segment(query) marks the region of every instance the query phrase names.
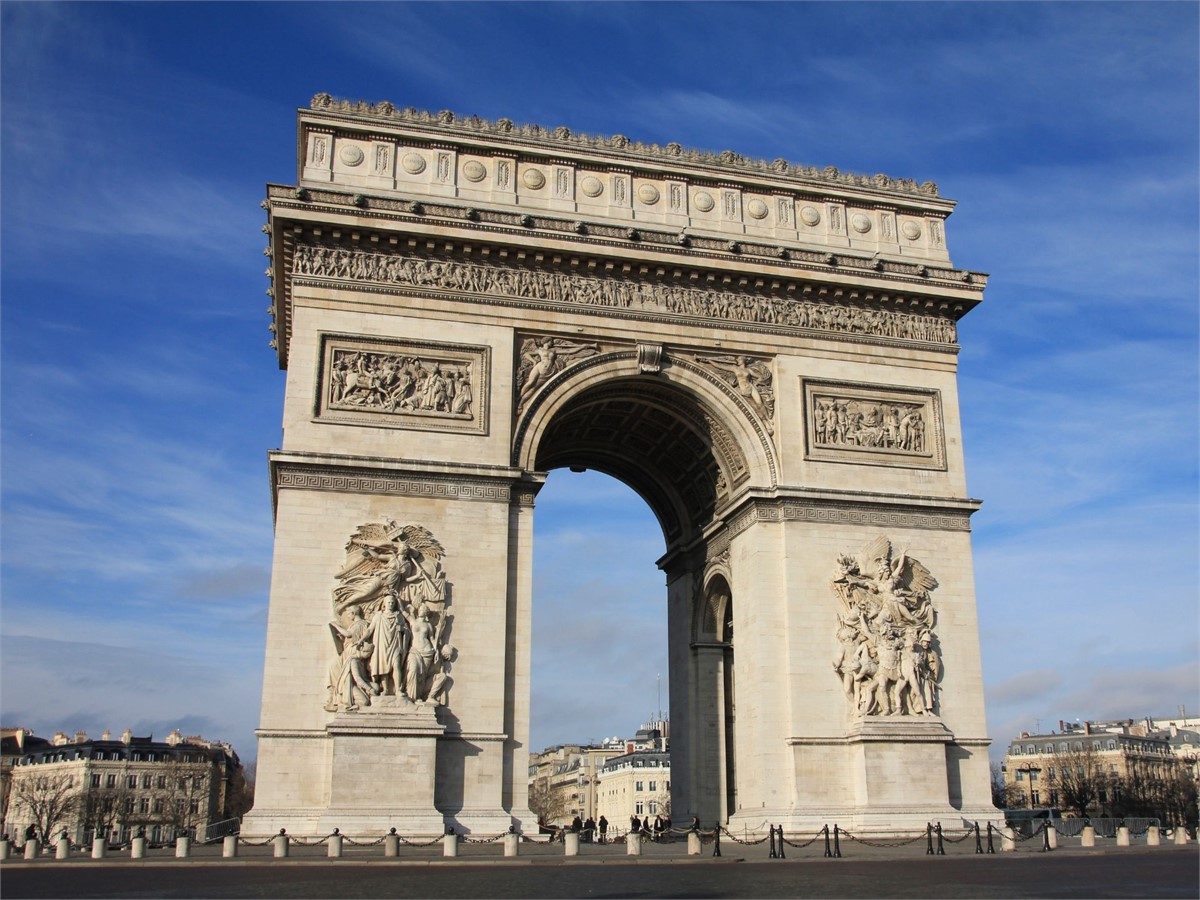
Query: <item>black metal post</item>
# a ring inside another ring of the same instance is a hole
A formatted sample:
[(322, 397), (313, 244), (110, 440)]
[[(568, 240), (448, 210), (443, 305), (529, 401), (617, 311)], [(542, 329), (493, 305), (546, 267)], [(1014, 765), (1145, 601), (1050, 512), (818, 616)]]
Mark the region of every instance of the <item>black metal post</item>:
[(769, 859), (773, 859), (777, 858), (775, 842), (775, 830), (772, 824), (769, 828)]
[(1049, 835), (1049, 828), (1047, 823), (1043, 823), (1042, 827), (1043, 841), (1043, 852), (1047, 852), (1051, 850)]
[(714, 847), (712, 855), (714, 857), (721, 857), (720, 840), (720, 835), (721, 827), (718, 822), (715, 826), (714, 837)]
[(937, 855), (945, 855), (943, 839), (942, 827), (940, 821), (935, 826), (937, 837)]
[(835, 822), (834, 829), (834, 858), (841, 858), (842, 855), (840, 851), (839, 832), (839, 827)]
[(927, 830), (926, 834), (927, 840), (927, 846), (926, 855), (934, 855), (934, 851), (932, 843), (932, 824), (927, 822)]
[(778, 843), (778, 859), (785, 859), (783, 830), (782, 825), (777, 827)]
[(993, 842), (993, 825), (989, 821), (987, 829), (987, 847), (986, 854), (995, 854)]
[(975, 850), (976, 854), (983, 854), (983, 850), (981, 842), (980, 831), (977, 819), (974, 824), (975, 842)]
[(832, 857), (830, 842), (830, 834), (829, 827), (827, 824), (823, 827), (824, 837), (824, 857), (828, 858)]

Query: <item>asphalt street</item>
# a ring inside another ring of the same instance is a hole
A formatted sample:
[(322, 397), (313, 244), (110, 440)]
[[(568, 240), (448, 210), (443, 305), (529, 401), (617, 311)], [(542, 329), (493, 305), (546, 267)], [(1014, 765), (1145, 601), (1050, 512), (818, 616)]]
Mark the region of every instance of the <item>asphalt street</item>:
[(12, 860), (0, 865), (0, 891), (4, 898), (258, 898), (511, 898), (523, 897), (602, 898), (735, 898), (739, 897), (924, 898), (978, 897), (983, 898), (1200, 898), (1200, 853), (1192, 846), (986, 855), (909, 856), (861, 856), (835, 859), (807, 855), (776, 861), (742, 855), (632, 859), (621, 856), (479, 858), (389, 860), (365, 857), (330, 860), (314, 857), (277, 860), (261, 857), (224, 860), (213, 858), (92, 861), (84, 857), (60, 862)]

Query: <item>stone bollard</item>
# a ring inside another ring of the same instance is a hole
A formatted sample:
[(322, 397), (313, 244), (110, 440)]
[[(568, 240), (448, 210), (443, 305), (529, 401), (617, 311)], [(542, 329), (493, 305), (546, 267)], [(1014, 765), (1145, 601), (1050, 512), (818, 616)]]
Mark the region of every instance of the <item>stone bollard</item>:
[(290, 850), (290, 843), (287, 835), (285, 829), (280, 829), (280, 833), (273, 838), (274, 850), (274, 858), (288, 858)]
[(1094, 826), (1088, 824), (1082, 829), (1081, 836), (1081, 847), (1090, 848), (1095, 847), (1096, 843), (1096, 834)]
[(1047, 842), (1050, 850), (1056, 850), (1058, 847), (1058, 842), (1057, 829), (1051, 825), (1047, 825), (1046, 832)]
[(1150, 825), (1147, 827), (1146, 838), (1146, 842), (1147, 846), (1160, 846), (1160, 830), (1158, 825)]
[(337, 829), (328, 837), (327, 858), (341, 858), (343, 850), (343, 838)]
[(175, 853), (176, 858), (190, 858), (190, 837), (184, 833), (176, 838)]
[(6, 837), (0, 840), (0, 861), (8, 860), (10, 858), (11, 850), (11, 846), (9, 841)]
[(511, 831), (504, 836), (504, 857), (517, 857), (519, 854), (519, 847), (520, 835)]
[(65, 831), (64, 831), (58, 840), (56, 846), (56, 859), (61, 860), (68, 859), (70, 855), (70, 841)]
[(107, 837), (95, 837), (92, 842), (91, 855), (91, 859), (101, 859), (105, 858), (107, 851)]
[(700, 855), (702, 846), (700, 834), (697, 831), (693, 830), (688, 832), (688, 855)]
[(236, 858), (238, 855), (238, 834), (230, 834), (225, 836), (223, 840), (222, 853), (222, 858)]
[(448, 827), (445, 835), (443, 838), (443, 857), (453, 858), (458, 856), (458, 844), (459, 836), (453, 829)]
[(40, 854), (41, 848), (40, 842), (36, 838), (26, 839), (24, 847), (24, 859), (29, 860), (36, 860)]
[(1188, 843), (1188, 837), (1186, 829), (1181, 825), (1177, 825), (1174, 830), (1174, 845), (1184, 845)]
[(146, 849), (146, 838), (140, 834), (131, 840), (130, 855), (130, 859), (141, 859), (145, 857)]
[(640, 832), (630, 831), (626, 838), (626, 845), (627, 855), (634, 856), (642, 856), (641, 836)]
[(1006, 824), (1003, 828), (1000, 829), (1001, 835), (1001, 852), (1015, 852), (1016, 848), (1016, 836), (1015, 829), (1011, 826)]
[(384, 847), (385, 857), (397, 857), (399, 853), (399, 837), (396, 832), (396, 828), (392, 828), (387, 836), (385, 836)]
[(579, 852), (580, 836), (578, 832), (571, 830), (567, 830), (564, 835), (564, 848), (565, 856), (577, 856)]
[(1130, 829), (1126, 826), (1123, 825), (1118, 827), (1116, 835), (1116, 846), (1121, 847), (1126, 847), (1130, 846)]

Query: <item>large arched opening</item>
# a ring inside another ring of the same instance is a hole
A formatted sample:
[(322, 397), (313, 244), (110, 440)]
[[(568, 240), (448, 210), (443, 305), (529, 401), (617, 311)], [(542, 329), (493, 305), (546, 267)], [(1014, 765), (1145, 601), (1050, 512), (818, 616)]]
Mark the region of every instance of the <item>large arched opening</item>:
[(544, 393), (538, 404), (526, 412), (517, 459), (529, 472), (548, 473), (556, 469), (593, 470), (619, 480), (642, 498), (657, 519), (666, 551), (656, 562), (666, 575), (669, 708), (671, 727), (671, 802), (675, 817), (698, 815), (705, 821), (727, 821), (737, 810), (737, 775), (736, 682), (733, 643), (736, 610), (727, 563), (713, 557), (708, 546), (723, 512), (752, 483), (754, 470), (769, 470), (770, 462), (754, 452), (753, 428), (721, 386), (682, 366), (670, 373), (637, 371), (628, 360), (610, 359), (597, 371), (577, 373)]

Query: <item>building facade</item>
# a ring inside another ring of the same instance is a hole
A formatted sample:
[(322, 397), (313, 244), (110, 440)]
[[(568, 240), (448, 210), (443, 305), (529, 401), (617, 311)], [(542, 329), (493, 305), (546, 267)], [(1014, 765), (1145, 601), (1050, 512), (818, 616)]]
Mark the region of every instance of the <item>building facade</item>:
[(1009, 807), (1062, 808), (1066, 814), (1120, 814), (1129, 804), (1132, 790), (1144, 794), (1145, 805), (1152, 807), (1158, 802), (1149, 795), (1166, 792), (1181, 774), (1195, 782), (1199, 738), (1195, 731), (1174, 726), (1159, 730), (1152, 719), (1070, 723), (1060, 721), (1059, 730), (1044, 735), (1024, 732), (1009, 745), (1002, 767)]
[(101, 834), (121, 843), (142, 829), (151, 842), (172, 840), (180, 832), (206, 837), (211, 826), (234, 818), (232, 806), (245, 783), (240, 761), (230, 745), (193, 736), (185, 738), (177, 729), (163, 741), (133, 736), (128, 729), (116, 741), (108, 731), (95, 741), (81, 731), (72, 738), (59, 731), (52, 740), (33, 747), (26, 737), (26, 750), (12, 766), (9, 806), (4, 824), (4, 835), (19, 840), (31, 834), (45, 840), (65, 831), (75, 843), (84, 843)]
[(671, 761), (669, 752), (662, 750), (638, 750), (608, 759), (600, 769), (597, 787), (597, 821), (602, 814), (617, 828), (626, 828), (631, 816), (642, 818), (671, 814)]

